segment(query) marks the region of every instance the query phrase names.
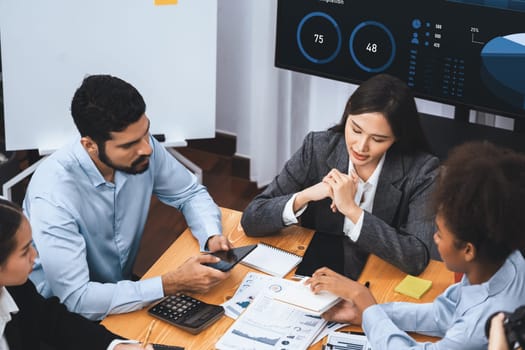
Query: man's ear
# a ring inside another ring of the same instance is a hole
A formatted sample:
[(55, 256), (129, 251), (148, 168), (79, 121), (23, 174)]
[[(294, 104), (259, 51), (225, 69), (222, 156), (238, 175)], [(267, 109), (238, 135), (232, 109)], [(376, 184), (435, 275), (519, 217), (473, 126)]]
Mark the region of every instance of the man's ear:
[(96, 142), (90, 137), (89, 136), (85, 136), (80, 139), (80, 141), (85, 150), (87, 151), (90, 156), (94, 156), (97, 157), (98, 155), (98, 146)]
[(470, 262), (474, 261), (477, 255), (477, 250), (475, 246), (471, 243), (469, 242), (468, 241), (463, 249), (465, 261)]

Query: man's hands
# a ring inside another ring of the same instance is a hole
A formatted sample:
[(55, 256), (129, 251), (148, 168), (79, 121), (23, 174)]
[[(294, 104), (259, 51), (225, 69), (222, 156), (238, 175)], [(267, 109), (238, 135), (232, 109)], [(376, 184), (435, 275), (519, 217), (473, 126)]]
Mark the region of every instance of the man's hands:
[(215, 235), (211, 237), (210, 237), (207, 242), (207, 247), (209, 251), (213, 252), (221, 250), (229, 250), (233, 248), (233, 246), (231, 243), (225, 236), (221, 235)]
[(311, 278), (304, 283), (310, 286), (311, 290), (315, 293), (325, 290), (337, 295), (345, 300), (323, 314), (323, 317), (328, 320), (347, 323), (360, 324), (362, 320), (362, 314), (366, 308), (377, 303), (374, 297), (368, 288), (363, 285), (333, 271), (325, 267), (315, 271)]
[[(211, 263), (218, 263), (220, 259), (210, 254), (204, 254), (197, 256), (191, 257), (174, 271), (171, 271), (161, 276), (162, 280), (164, 295), (171, 295), (181, 291), (201, 293), (205, 293), (217, 284), (229, 276), (229, 272), (223, 272), (214, 268), (202, 264)], [(221, 250), (229, 250), (234, 247), (229, 240), (224, 236), (219, 234), (210, 237), (206, 244), (209, 251), (213, 252)]]
[(167, 273), (161, 276), (165, 296), (166, 295), (172, 295), (179, 291), (183, 291), (201, 293), (205, 293), (220, 282), (227, 278), (231, 274), (228, 272), (223, 272), (214, 268), (203, 265), (205, 263), (215, 263), (221, 260), (220, 259), (210, 254), (204, 254), (189, 258), (180, 266), (175, 270)]

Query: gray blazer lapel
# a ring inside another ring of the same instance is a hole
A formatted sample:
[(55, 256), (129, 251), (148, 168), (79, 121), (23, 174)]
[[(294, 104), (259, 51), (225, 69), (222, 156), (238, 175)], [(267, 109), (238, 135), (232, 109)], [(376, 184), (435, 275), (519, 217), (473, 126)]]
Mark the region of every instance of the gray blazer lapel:
[(395, 152), (388, 152), (385, 159), (384, 165), (378, 180), (378, 186), (376, 190), (373, 207), (373, 214), (387, 223), (391, 224), (402, 196), (402, 192), (399, 188), (399, 182), (404, 176), (403, 162), (402, 157)]
[(335, 168), (344, 173), (348, 173), (349, 158), (344, 137), (339, 137), (337, 143), (334, 148), (333, 146), (333, 151), (328, 155), (327, 160), (327, 166), (328, 168), (327, 172), (332, 169)]
[[(334, 168), (338, 169), (341, 173), (347, 174), (348, 172), (349, 158), (344, 137), (344, 136), (337, 138), (336, 144), (333, 145), (332, 150), (328, 155), (326, 161), (327, 168), (323, 176), (327, 174), (330, 170)], [(335, 226), (340, 228), (340, 232), (342, 235), (342, 229), (344, 222), (344, 215), (339, 213), (332, 216), (331, 220), (334, 222)]]

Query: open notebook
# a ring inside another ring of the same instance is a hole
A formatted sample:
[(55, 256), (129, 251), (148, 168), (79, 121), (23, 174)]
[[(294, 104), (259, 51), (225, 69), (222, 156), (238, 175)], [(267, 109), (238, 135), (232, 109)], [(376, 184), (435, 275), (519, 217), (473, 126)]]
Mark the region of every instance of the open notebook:
[(240, 262), (245, 265), (277, 277), (283, 277), (299, 264), (303, 257), (262, 242), (258, 243), (257, 247)]

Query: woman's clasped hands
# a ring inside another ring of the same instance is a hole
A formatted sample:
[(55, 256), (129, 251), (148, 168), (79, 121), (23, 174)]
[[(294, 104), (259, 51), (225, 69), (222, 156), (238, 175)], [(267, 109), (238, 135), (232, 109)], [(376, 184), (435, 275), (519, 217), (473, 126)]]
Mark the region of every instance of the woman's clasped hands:
[(359, 178), (353, 169), (349, 174), (345, 174), (336, 169), (332, 169), (321, 181), (329, 186), (329, 190), (328, 195), (332, 200), (331, 208), (333, 212), (339, 212), (346, 216), (351, 212), (359, 208), (354, 199), (356, 194)]

